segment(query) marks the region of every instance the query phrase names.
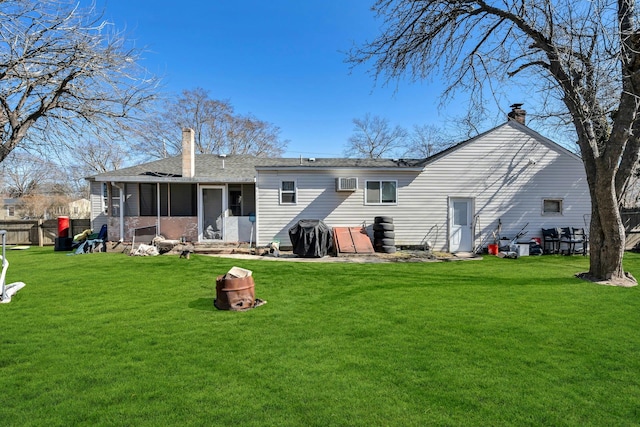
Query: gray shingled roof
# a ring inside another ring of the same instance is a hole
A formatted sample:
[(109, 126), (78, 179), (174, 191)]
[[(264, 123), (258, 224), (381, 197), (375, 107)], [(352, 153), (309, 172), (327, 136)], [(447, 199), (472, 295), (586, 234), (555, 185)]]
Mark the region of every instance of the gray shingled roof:
[[(468, 140), (459, 143), (426, 159), (364, 159), (342, 158), (267, 158), (244, 155), (229, 155), (224, 158), (213, 154), (195, 156), (195, 178), (182, 178), (182, 156), (160, 160), (93, 176), (87, 179), (98, 181), (134, 182), (206, 182), (232, 183), (253, 182), (257, 170), (353, 169), (397, 170), (398, 169), (420, 171), (429, 164), (468, 144), (490, 133), (503, 126), (513, 126), (537, 138), (541, 138), (553, 144), (557, 144), (518, 122), (510, 120), (505, 123), (489, 130)], [(561, 149), (578, 158), (575, 154), (558, 145)]]
[(165, 181), (178, 182), (219, 182), (223, 183), (236, 182), (253, 182), (257, 170), (270, 170), (331, 169), (350, 168), (422, 170), (425, 164), (425, 159), (360, 159), (338, 158), (267, 158), (244, 155), (229, 155), (225, 157), (211, 154), (195, 155), (195, 178), (182, 178), (182, 157), (178, 156), (142, 164), (127, 168), (95, 175), (88, 179), (98, 181), (139, 182), (161, 182)]

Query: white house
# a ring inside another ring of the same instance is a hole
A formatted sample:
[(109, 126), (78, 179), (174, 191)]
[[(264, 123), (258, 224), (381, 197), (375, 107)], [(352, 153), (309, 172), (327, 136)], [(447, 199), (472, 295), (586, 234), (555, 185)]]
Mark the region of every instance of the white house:
[[(355, 159), (259, 158), (246, 156), (193, 155), (192, 132), (185, 130), (183, 141), (183, 155), (91, 177), (92, 228), (97, 229), (104, 223), (109, 224), (109, 240), (130, 239), (134, 229), (154, 225), (159, 233), (170, 239), (184, 237), (193, 241), (252, 241), (261, 246), (278, 239), (285, 248), (289, 243), (288, 230), (301, 219), (321, 219), (330, 226), (370, 226), (377, 215), (393, 217), (396, 246), (422, 246), (429, 240), (436, 251), (470, 251), (479, 246), (493, 243), (493, 232), (501, 222), (501, 235), (512, 237), (526, 225), (526, 238), (541, 237), (541, 228), (564, 227), (584, 227), (590, 212), (590, 198), (583, 164), (579, 157), (515, 120), (510, 120), (502, 125), (426, 159)], [(111, 200), (104, 196), (107, 185), (114, 189)], [(111, 216), (104, 213), (110, 204)]]

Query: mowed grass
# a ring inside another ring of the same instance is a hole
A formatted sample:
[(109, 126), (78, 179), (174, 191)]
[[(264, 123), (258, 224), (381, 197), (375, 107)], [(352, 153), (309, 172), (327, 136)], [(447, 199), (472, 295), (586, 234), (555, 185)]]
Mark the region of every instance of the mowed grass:
[[(28, 285), (7, 304), (0, 305), (0, 424), (4, 426), (157, 426), (161, 425), (324, 426), (589, 426), (640, 426), (640, 290), (601, 286), (575, 279), (573, 274), (587, 270), (587, 258), (552, 256), (441, 263), (352, 264), (246, 261), (194, 255), (189, 261), (176, 256), (130, 257), (115, 253), (72, 256), (45, 247), (9, 252), (8, 282), (23, 281)], [(253, 270), (257, 296), (269, 303), (249, 312), (217, 311), (213, 306), (215, 277), (235, 265)], [(625, 268), (640, 278), (640, 255), (626, 254)]]

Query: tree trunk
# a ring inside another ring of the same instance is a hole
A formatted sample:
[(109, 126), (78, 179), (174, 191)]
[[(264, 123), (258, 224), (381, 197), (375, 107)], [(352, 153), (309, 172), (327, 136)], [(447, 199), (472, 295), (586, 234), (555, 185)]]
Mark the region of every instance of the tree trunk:
[(625, 246), (625, 232), (621, 217), (615, 190), (614, 179), (615, 173), (600, 164), (593, 180), (590, 184), (590, 189), (592, 212), (589, 237), (590, 251), (590, 269), (588, 273), (588, 279), (598, 281), (606, 281), (612, 284), (628, 286), (635, 284), (635, 279), (625, 274), (622, 264)]

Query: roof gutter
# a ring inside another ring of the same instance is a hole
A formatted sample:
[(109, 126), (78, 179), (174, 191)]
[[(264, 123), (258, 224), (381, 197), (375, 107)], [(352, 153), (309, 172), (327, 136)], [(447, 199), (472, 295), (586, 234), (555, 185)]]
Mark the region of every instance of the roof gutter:
[(424, 168), (424, 166), (400, 167), (388, 167), (346, 166), (332, 166), (320, 167), (314, 166), (310, 167), (292, 166), (257, 166), (254, 168), (258, 171), (267, 171), (271, 170), (276, 171), (280, 170), (301, 171), (310, 171), (321, 170), (319, 171), (336, 170), (340, 171), (349, 170), (364, 170), (387, 171), (391, 171), (398, 172), (396, 171), (421, 172)]

